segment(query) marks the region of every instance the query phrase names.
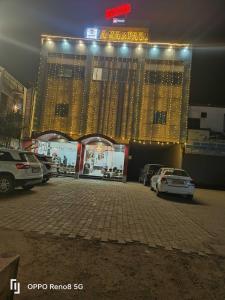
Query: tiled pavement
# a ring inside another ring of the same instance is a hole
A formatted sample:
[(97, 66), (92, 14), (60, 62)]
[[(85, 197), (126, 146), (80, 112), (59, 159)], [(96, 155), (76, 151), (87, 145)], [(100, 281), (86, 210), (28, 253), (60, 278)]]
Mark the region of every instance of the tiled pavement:
[[(105, 242), (110, 241), (124, 243), (139, 242), (154, 247), (161, 246), (167, 249), (180, 249), (186, 252), (198, 252), (204, 254), (216, 254), (225, 255), (225, 192), (197, 190), (195, 203), (176, 198), (159, 198), (148, 188), (136, 183), (121, 183), (68, 178), (58, 178), (52, 180), (49, 184), (37, 187), (31, 192), (19, 190), (10, 196), (0, 198), (0, 228), (27, 231), (34, 231), (41, 234), (51, 234), (57, 236), (66, 236), (70, 238), (82, 237), (86, 239), (98, 239)], [(217, 203), (213, 198), (217, 194)]]

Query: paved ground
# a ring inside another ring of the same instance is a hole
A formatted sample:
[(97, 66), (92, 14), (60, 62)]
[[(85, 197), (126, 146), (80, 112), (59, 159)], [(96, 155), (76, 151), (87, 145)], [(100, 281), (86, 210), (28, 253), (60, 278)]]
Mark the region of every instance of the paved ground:
[(148, 188), (136, 183), (123, 183), (86, 180), (78, 180), (70, 178), (57, 178), (45, 186), (36, 187), (33, 191), (27, 192), (18, 189), (13, 195), (0, 198), (0, 228), (18, 230), (29, 232), (33, 231), (44, 235), (49, 234), (71, 238), (82, 237), (86, 239), (98, 239), (102, 241), (114, 241), (120, 243), (126, 243), (139, 242), (154, 247), (160, 246), (170, 249), (174, 248), (189, 252), (199, 252), (209, 254), (225, 255), (225, 191), (197, 190), (194, 202), (181, 198), (167, 197), (159, 198)]

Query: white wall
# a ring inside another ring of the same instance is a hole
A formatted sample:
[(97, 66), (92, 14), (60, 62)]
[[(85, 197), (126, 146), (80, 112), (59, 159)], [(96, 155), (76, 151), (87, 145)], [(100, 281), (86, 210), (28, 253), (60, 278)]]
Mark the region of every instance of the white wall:
[[(189, 109), (189, 118), (196, 118), (200, 119), (200, 127), (201, 129), (205, 128), (209, 128), (213, 131), (218, 132), (224, 132), (224, 124), (225, 108), (216, 107), (200, 106), (190, 106)], [(207, 114), (207, 118), (201, 118), (201, 114), (202, 112), (206, 112)]]

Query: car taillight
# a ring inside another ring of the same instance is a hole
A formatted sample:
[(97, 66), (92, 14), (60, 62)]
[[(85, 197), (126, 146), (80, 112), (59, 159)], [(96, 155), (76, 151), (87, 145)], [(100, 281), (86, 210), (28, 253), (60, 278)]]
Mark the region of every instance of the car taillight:
[(164, 177), (161, 178), (161, 183), (163, 183), (167, 184), (167, 179)]
[(29, 169), (30, 167), (30, 165), (22, 163), (17, 163), (16, 166), (17, 169)]

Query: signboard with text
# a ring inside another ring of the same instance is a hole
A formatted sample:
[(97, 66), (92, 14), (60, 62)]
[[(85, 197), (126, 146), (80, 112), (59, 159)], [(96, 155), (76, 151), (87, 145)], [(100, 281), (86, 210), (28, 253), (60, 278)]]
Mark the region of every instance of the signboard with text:
[(112, 27), (105, 27), (101, 29), (99, 39), (102, 40), (108, 41), (135, 42), (148, 42), (149, 40), (149, 30), (144, 28), (140, 28)]

